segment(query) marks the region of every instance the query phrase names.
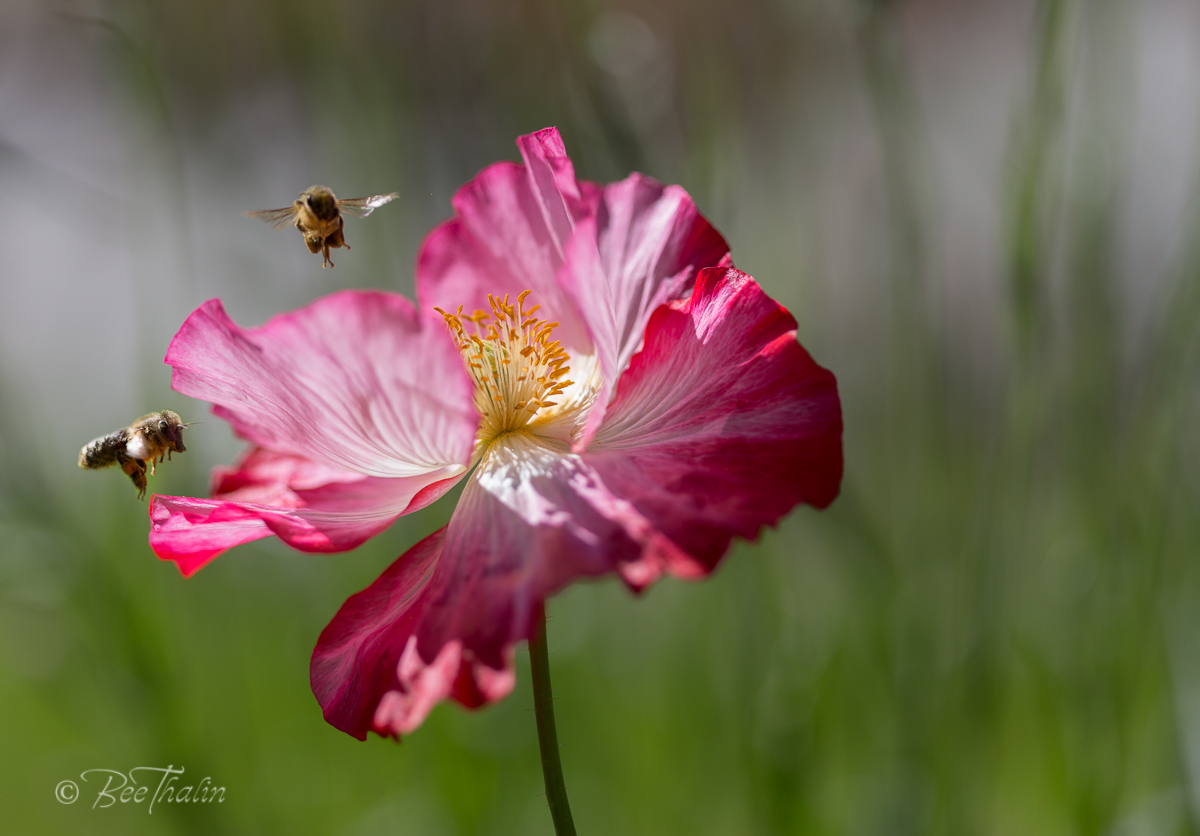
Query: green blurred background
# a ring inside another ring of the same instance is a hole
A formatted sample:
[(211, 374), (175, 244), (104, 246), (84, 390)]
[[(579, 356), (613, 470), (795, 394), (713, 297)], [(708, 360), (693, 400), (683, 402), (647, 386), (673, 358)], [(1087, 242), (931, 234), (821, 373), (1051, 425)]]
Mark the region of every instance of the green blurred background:
[[(516, 158), (516, 135), (557, 124), (582, 178), (612, 181), (635, 169), (684, 186), (730, 242), (736, 262), (797, 315), (802, 342), (839, 377), (846, 423), (843, 494), (826, 513), (801, 508), (755, 544), (740, 544), (706, 583), (664, 582), (637, 601), (613, 581), (578, 585), (550, 602), (550, 642), (565, 773), (580, 834), (1200, 834), (1200, 549), (1199, 340), (1200, 10), (1193, 0), (895, 0), (650, 0), (634, 3), (473, 0), (207, 0), (0, 0), (0, 685), (0, 830), (22, 834), (549, 834), (524, 650), (515, 694), (481, 713), (444, 704), (405, 742), (355, 741), (325, 724), (307, 683), (308, 654), (341, 602), (449, 516), (446, 500), (346, 556), (301, 555), (271, 541), (239, 548), (186, 582), (148, 550), (146, 509), (122, 475), (77, 470), (79, 445), (152, 409), (204, 420), (204, 407), (170, 391), (165, 346), (191, 308), (218, 295), (238, 322), (251, 325), (343, 286), (412, 291), (414, 254), (458, 187), (491, 161)], [(282, 206), (313, 182), (350, 196), (398, 189), (403, 198), (347, 230), (353, 249), (325, 271), (298, 239), (240, 217), (242, 210)], [(223, 805), (90, 807), (96, 786), (70, 807), (54, 800), (55, 785), (88, 769), (173, 765), (228, 788)], [(221, 421), (192, 428), (187, 452), (153, 478), (152, 491), (195, 494), (240, 448)]]

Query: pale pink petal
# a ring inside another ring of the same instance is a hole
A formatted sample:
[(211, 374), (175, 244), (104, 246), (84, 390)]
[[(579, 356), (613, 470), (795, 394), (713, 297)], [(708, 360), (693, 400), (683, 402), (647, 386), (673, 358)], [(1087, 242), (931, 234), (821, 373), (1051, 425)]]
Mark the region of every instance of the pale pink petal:
[(590, 208), (576, 179), (573, 164), (566, 152), (565, 145), (556, 127), (550, 127), (518, 138), (517, 142), (546, 225), (561, 254), (567, 240), (572, 233), (574, 222), (589, 213)]
[(602, 385), (575, 450), (584, 450), (601, 424), (618, 379), (639, 347), (650, 314), (662, 303), (689, 295), (698, 270), (728, 263), (728, 244), (699, 212), (688, 194), (680, 186), (665, 186), (642, 174), (636, 174), (605, 187), (594, 216), (580, 219), (566, 251), (566, 261), (559, 275), (560, 282), (583, 313), (600, 359)]
[(310, 682), (328, 723), (362, 740), (371, 729), (386, 737), (408, 733), (417, 727), (436, 703), (450, 697), (471, 708), (498, 700), (511, 691), (515, 681), (511, 648), (494, 668), (482, 663), (458, 641), (445, 642), (426, 663), (417, 651), (415, 634), (429, 610), (429, 584), (439, 565), (445, 533), (444, 528), (417, 544), (388, 568), (371, 586), (348, 599), (320, 636), (310, 664)]
[(488, 295), (515, 297), (526, 289), (532, 290), (531, 304), (541, 304), (543, 314), (560, 323), (554, 336), (571, 349), (590, 352), (591, 337), (569, 297), (564, 294), (556, 278), (563, 261), (563, 252), (574, 226), (573, 213), (585, 212), (585, 204), (555, 128), (517, 140), (526, 164), (503, 162), (488, 167), (458, 191), (452, 202), (457, 216), (434, 229), (424, 242), (417, 260), (416, 282), (419, 304), (425, 309), (438, 307), (452, 313), (461, 305), (465, 311), (490, 310)]
[(210, 497), (217, 499), (294, 507), (299, 504), (292, 493), (297, 490), (310, 490), (334, 483), (349, 483), (363, 481), (363, 475), (339, 470), (302, 458), (257, 447), (249, 447), (233, 466), (219, 466), (213, 469), (210, 481)]
[(175, 561), (181, 572), (188, 577), (229, 548), (274, 534), (301, 551), (333, 552), (351, 549), (388, 527), (399, 516), (421, 509), (439, 498), (462, 477), (462, 468), (452, 467), (404, 478), (369, 477), (335, 470), (293, 456), (252, 448), (235, 468), (220, 468), (215, 472), (213, 496), (208, 499), (155, 495), (151, 501), (150, 545), (160, 558)]
[(214, 403), (214, 413), (230, 422), (239, 435), (264, 448), (295, 456), (340, 471), (375, 477), (414, 477), (452, 467), (463, 468), (469, 462), (479, 418), (472, 404), (473, 387), (458, 350), (439, 318), (419, 314), (403, 296), (375, 291), (346, 291), (327, 296), (296, 312), (277, 316), (259, 328), (240, 328), (226, 314), (219, 300), (210, 300), (191, 314), (171, 343), (166, 359), (173, 367), (173, 387), (179, 392)]
[[(633, 358), (585, 461), (611, 493), (627, 501), (646, 521), (695, 560), (690, 566), (676, 562), (660, 568), (679, 574), (698, 575), (710, 570), (724, 553), (732, 536), (754, 538), (762, 525), (772, 525), (800, 501), (824, 508), (837, 494), (842, 473), (841, 414), (834, 376), (816, 364), (795, 339), (795, 319), (761, 290), (751, 277), (734, 269), (715, 268), (702, 271), (690, 298), (661, 307), (650, 317), (643, 350)], [(649, 563), (639, 570), (652, 579), (656, 572)]]
[(605, 186), (591, 226), (581, 238), (597, 243), (594, 254), (580, 247), (577, 256), (595, 263), (584, 263), (579, 271), (563, 270), (563, 283), (585, 313), (598, 345), (611, 354), (614, 379), (622, 373), (641, 344), (648, 316), (662, 303), (689, 295), (698, 270), (717, 265), (727, 258), (730, 250), (722, 237), (699, 212), (687, 192), (678, 186), (667, 186), (636, 172), (625, 180)]

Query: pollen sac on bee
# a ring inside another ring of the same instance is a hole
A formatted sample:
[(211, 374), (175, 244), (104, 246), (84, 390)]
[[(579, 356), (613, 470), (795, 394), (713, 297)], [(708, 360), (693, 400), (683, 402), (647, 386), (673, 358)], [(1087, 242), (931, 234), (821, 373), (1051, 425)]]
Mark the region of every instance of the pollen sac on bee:
[(502, 298), (488, 294), (490, 311), (478, 310), (465, 315), (461, 305), (454, 314), (438, 308), (466, 360), (469, 373), (475, 385), (474, 403), (482, 418), (479, 437), (483, 442), (525, 427), (543, 410), (556, 406), (556, 400), (574, 382), (567, 379), (569, 356), (559, 341), (552, 339), (553, 330), (559, 323), (546, 321), (536, 315), (540, 305), (525, 308), (525, 301), (532, 291), (526, 289), (511, 303), (507, 294)]

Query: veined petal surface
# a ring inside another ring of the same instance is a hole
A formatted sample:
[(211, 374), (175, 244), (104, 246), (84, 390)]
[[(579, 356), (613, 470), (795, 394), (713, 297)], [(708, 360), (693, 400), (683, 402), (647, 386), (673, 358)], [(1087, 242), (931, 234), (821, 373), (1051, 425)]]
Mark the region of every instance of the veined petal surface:
[(173, 389), (214, 404), (214, 413), (230, 422), (239, 435), (263, 448), (290, 455), (343, 472), (386, 478), (419, 477), (469, 463), (479, 418), (472, 405), (473, 387), (459, 352), (439, 318), (418, 313), (410, 302), (399, 295), (373, 291), (344, 291), (321, 298), (301, 310), (277, 316), (259, 328), (241, 328), (229, 318), (218, 299), (206, 302), (190, 315), (172, 341), (165, 361), (173, 366)]
[(723, 238), (699, 212), (688, 194), (680, 186), (665, 186), (642, 174), (633, 174), (625, 180), (605, 186), (593, 216), (580, 220), (566, 250), (566, 260), (558, 279), (584, 315), (600, 361), (602, 385), (575, 450), (584, 450), (601, 424), (619, 378), (641, 346), (647, 320), (660, 304), (689, 295), (699, 269), (728, 263), (729, 249)]

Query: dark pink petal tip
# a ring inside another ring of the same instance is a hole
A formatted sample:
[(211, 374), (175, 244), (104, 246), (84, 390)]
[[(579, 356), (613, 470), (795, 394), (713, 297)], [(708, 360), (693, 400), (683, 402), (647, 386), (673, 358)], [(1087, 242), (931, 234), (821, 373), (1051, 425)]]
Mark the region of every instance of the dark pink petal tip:
[(321, 634), (310, 663), (310, 682), (327, 722), (362, 741), (371, 730), (382, 736), (398, 737), (417, 728), (436, 704), (448, 697), (472, 709), (506, 697), (515, 684), (511, 647), (499, 668), (483, 664), (458, 640), (446, 641), (426, 660), (418, 650), (417, 633), (434, 604), (428, 590), (440, 558), (446, 529), (442, 529), (427, 537), (398, 559), (368, 588), (350, 597)]

